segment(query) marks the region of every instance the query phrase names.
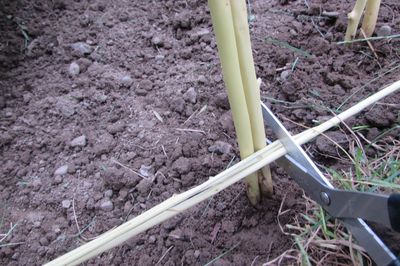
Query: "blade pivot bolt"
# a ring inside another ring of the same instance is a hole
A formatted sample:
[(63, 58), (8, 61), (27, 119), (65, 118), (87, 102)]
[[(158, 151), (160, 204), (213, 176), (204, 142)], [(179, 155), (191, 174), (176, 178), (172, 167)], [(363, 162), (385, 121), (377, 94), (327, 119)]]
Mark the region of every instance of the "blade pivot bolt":
[(320, 195), (320, 197), (323, 203), (327, 206), (329, 206), (331, 202), (330, 199), (329, 195), (325, 192), (321, 192)]

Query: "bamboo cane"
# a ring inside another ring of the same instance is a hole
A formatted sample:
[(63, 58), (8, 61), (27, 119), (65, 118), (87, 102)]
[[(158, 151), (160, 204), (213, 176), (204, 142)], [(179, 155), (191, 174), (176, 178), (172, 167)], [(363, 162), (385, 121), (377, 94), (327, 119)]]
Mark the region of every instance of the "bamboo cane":
[[(260, 94), (259, 85), (257, 82), (252, 52), (248, 21), (246, 2), (245, 0), (230, 0), (231, 8), (237, 48), (239, 60), (241, 76), (251, 125), (251, 129), (253, 140), (254, 150), (258, 151), (266, 146), (264, 125), (260, 103)], [(273, 192), (273, 185), (269, 165), (266, 165), (262, 170), (258, 172), (260, 187), (264, 195), (272, 196)]]
[[(264, 166), (285, 155), (286, 151), (279, 141), (276, 141), (221, 173), (200, 185), (189, 190), (179, 195), (175, 195), (149, 210), (112, 230), (105, 233), (93, 240), (46, 264), (47, 266), (70, 265), (76, 265), (120, 244), (132, 237), (152, 227), (208, 198), (247, 176), (251, 173), (257, 171)], [(400, 81), (397, 81), (338, 115), (320, 125), (302, 132), (294, 136), (297, 143), (301, 145), (309, 141), (329, 129), (360, 112), (367, 107), (400, 89)]]
[(379, 12), (381, 1), (382, 0), (367, 0), (364, 16), (361, 28), (362, 28), (367, 38), (372, 36), (373, 32), (374, 32)]
[[(209, 0), (209, 6), (211, 13), (212, 21), (217, 43), (222, 69), (224, 81), (226, 86), (236, 132), (240, 153), (242, 159), (246, 158), (254, 152), (253, 141), (250, 119), (243, 88), (235, 37), (232, 14), (229, 0)], [(257, 175), (256, 173), (252, 173), (245, 179), (247, 187), (247, 195), (251, 203), (255, 205), (260, 201), (260, 192)]]
[(357, 0), (355, 5), (353, 9), (348, 15), (348, 24), (345, 36), (345, 41), (349, 41), (353, 39), (355, 37), (359, 23), (360, 20), (364, 9), (366, 5), (367, 0)]

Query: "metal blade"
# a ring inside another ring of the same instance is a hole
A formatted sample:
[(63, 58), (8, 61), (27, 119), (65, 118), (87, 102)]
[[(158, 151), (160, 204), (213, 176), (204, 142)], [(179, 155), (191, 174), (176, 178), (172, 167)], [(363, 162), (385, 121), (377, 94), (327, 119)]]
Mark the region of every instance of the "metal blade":
[[(264, 120), (277, 136), (289, 154), (277, 160), (277, 162), (305, 191), (311, 198), (322, 205), (327, 205), (322, 195), (327, 191), (334, 190), (333, 186), (324, 176), (304, 151), (295, 141), (288, 131), (284, 128), (279, 119), (261, 102)], [(397, 258), (386, 246), (382, 241), (362, 219), (346, 218), (341, 218), (340, 220), (366, 250), (373, 260), (379, 265), (387, 265)]]

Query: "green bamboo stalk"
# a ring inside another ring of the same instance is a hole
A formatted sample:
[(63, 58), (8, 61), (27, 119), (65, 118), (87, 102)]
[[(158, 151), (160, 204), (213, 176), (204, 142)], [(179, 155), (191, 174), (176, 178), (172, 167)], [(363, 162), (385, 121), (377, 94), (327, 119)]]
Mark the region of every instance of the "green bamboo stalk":
[[(243, 159), (251, 155), (254, 151), (253, 140), (249, 115), (241, 76), (233, 23), (233, 19), (229, 0), (208, 0), (212, 21), (217, 43), (222, 69), (224, 80), (226, 86), (233, 119), (239, 146), (241, 159)], [(247, 195), (251, 203), (255, 205), (260, 201), (260, 190), (258, 182), (257, 174), (253, 173), (245, 179), (247, 187)]]

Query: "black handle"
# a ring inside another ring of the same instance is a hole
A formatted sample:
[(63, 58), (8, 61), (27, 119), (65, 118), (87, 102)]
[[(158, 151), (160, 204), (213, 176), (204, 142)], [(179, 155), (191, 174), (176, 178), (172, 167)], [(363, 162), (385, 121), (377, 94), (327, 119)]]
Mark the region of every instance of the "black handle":
[[(400, 194), (398, 193), (393, 193), (395, 194), (391, 194), (388, 199), (388, 210), (391, 226), (395, 231), (400, 232)], [(398, 265), (400, 266), (400, 264), (395, 264), (393, 265)], [(399, 263), (398, 259), (397, 262), (398, 263)]]

